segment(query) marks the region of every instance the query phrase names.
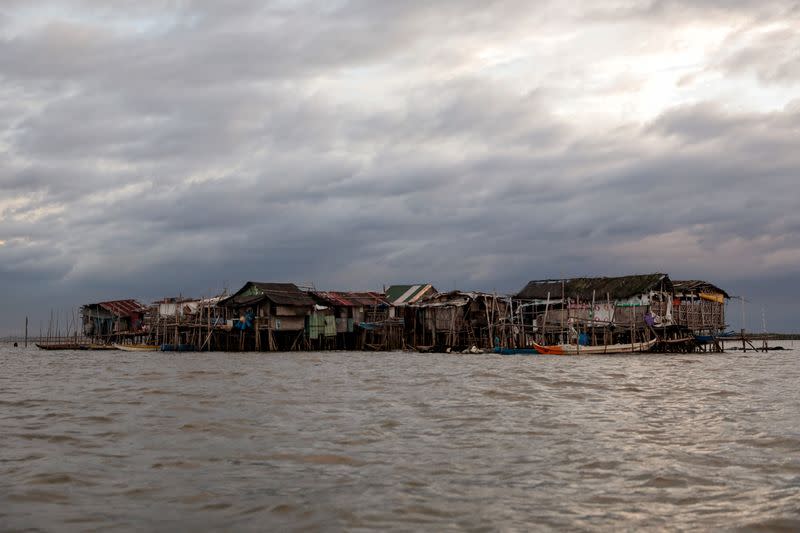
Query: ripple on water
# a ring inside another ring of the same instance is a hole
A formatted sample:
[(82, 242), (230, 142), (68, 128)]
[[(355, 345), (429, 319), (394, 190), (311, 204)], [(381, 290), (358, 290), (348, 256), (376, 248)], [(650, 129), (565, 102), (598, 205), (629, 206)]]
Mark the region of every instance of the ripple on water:
[(524, 530), (532, 525), (555, 529), (717, 530), (741, 524), (744, 531), (796, 531), (800, 492), (800, 440), (795, 413), (800, 412), (800, 359), (792, 352), (749, 359), (734, 357), (517, 358), (399, 354), (199, 354), (183, 358), (157, 353), (118, 360), (103, 353), (69, 353), (54, 359), (0, 351), (3, 384), (0, 399), (0, 523), (13, 530), (91, 529), (102, 526), (145, 530), (203, 528), (219, 530), (368, 530)]
[(80, 486), (95, 486), (97, 483), (76, 476), (71, 474), (58, 472), (60, 473), (44, 473), (33, 475), (26, 480), (26, 483), (34, 485), (55, 485), (66, 484)]
[(28, 503), (56, 503), (58, 504), (70, 502), (69, 496), (61, 492), (46, 490), (40, 490), (34, 489), (17, 493), (13, 493), (8, 496), (8, 500), (13, 502)]
[(488, 397), (515, 402), (523, 402), (528, 401), (533, 399), (533, 397), (527, 394), (516, 393), (508, 391), (498, 390), (494, 389), (490, 389), (482, 392), (483, 395)]
[(358, 467), (367, 464), (366, 462), (350, 457), (342, 455), (330, 454), (299, 454), (283, 453), (281, 454), (272, 454), (268, 456), (268, 459), (276, 461), (301, 463), (323, 465), (341, 465)]

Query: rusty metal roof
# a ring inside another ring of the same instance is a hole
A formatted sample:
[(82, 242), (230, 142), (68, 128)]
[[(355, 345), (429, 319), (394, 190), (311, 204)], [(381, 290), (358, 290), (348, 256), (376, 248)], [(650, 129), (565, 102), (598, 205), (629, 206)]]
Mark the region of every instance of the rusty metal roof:
[(388, 301), (379, 293), (371, 292), (354, 292), (332, 291), (314, 291), (310, 294), (318, 299), (331, 306), (346, 307), (366, 307), (386, 305), (390, 305)]
[(87, 305), (84, 307), (98, 307), (106, 310), (113, 314), (113, 315), (122, 317), (142, 313), (147, 309), (140, 303), (133, 299), (126, 299), (124, 300), (120, 300), (101, 302)]

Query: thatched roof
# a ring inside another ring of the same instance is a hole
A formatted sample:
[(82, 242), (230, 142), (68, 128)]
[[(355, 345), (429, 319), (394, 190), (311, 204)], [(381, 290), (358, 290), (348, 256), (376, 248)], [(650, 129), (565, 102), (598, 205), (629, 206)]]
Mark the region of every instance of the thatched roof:
[(488, 299), (493, 297), (493, 294), (479, 292), (475, 291), (467, 292), (455, 290), (449, 292), (432, 294), (424, 297), (412, 304), (412, 307), (459, 307), (470, 304), (471, 302), (480, 298), (484, 298)]
[(730, 298), (729, 294), (724, 290), (713, 284), (702, 280), (682, 280), (678, 281), (673, 281), (673, 285), (676, 293), (714, 293), (721, 294), (726, 298)]
[(613, 300), (629, 298), (655, 290), (672, 291), (673, 285), (668, 276), (661, 273), (612, 277), (554, 279), (530, 281), (514, 298), (526, 300), (542, 300), (547, 299), (549, 293), (551, 300), (562, 299), (562, 283), (564, 297), (589, 301), (594, 297), (598, 300), (604, 300), (607, 296)]
[(277, 305), (294, 306), (313, 306), (315, 301), (305, 292), (299, 289), (295, 284), (289, 283), (269, 283), (248, 281), (241, 289), (231, 296), (220, 301), (217, 305), (224, 306), (240, 306), (253, 304), (267, 299)]

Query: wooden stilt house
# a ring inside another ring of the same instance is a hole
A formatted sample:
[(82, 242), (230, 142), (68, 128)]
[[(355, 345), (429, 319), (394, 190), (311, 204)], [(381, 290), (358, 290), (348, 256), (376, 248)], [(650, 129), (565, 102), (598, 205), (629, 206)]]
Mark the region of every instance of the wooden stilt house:
[(227, 341), (230, 349), (264, 351), (305, 349), (309, 347), (306, 334), (308, 321), (315, 309), (315, 302), (310, 295), (291, 283), (269, 283), (249, 281), (234, 294), (219, 301), (218, 306), (226, 308), (228, 312), (227, 316), (235, 318), (229, 320), (231, 333)]
[(104, 343), (117, 342), (124, 338), (131, 338), (143, 335), (144, 317), (146, 308), (135, 299), (126, 299), (87, 304), (81, 307), (81, 312), (84, 335), (90, 338), (93, 342)]
[(385, 329), (389, 316), (390, 303), (380, 293), (372, 292), (313, 291), (309, 293), (316, 302), (315, 311), (309, 320), (308, 336), (312, 346), (323, 348), (346, 349), (363, 349), (364, 344), (383, 344), (380, 339), (373, 339)]
[(665, 338), (679, 335), (670, 329), (674, 324), (672, 313), (673, 283), (665, 273), (611, 277), (552, 279), (531, 281), (518, 293), (514, 296), (512, 321), (518, 333), (515, 337), (516, 347), (528, 347), (535, 341), (540, 344), (577, 343), (596, 346), (649, 341), (657, 336)]
[(453, 292), (432, 294), (406, 307), (406, 333), (412, 346), (424, 351), (459, 351), (472, 348), (483, 349), (493, 348), (495, 337), (505, 337), (509, 330), (510, 325), (507, 319), (508, 301), (506, 297), (480, 292), (451, 291)]
[(726, 330), (725, 304), (730, 297), (726, 291), (709, 282), (698, 280), (682, 280), (673, 282), (674, 288), (674, 296), (671, 307), (674, 324), (684, 327), (693, 333), (697, 342), (701, 346), (709, 346), (713, 349), (722, 349), (716, 341), (717, 337)]

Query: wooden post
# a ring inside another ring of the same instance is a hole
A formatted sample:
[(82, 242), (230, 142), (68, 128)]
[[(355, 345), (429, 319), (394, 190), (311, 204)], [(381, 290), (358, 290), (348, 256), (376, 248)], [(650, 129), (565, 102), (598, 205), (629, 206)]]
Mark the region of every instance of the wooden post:
[[(610, 326), (614, 325), (615, 319), (616, 304), (612, 310), (610, 303), (610, 294), (611, 293), (607, 292), (607, 312), (610, 313), (608, 322), (604, 330), (604, 344), (607, 345), (614, 344), (613, 333), (610, 332)], [(608, 335), (608, 339), (606, 339), (607, 333)]]
[(24, 345), (27, 349), (28, 345), (28, 318), (26, 315), (25, 322), (25, 328)]
[(596, 327), (595, 307), (596, 301), (596, 292), (597, 291), (593, 290), (591, 307), (590, 314), (590, 319), (591, 317), (590, 323), (592, 330), (592, 344), (596, 346), (596, 333), (595, 335)]
[(561, 325), (560, 342), (564, 344), (564, 323), (565, 301), (565, 282), (566, 281), (562, 280), (561, 309)]
[(542, 331), (542, 335), (541, 340), (542, 344), (547, 344), (546, 334), (547, 330), (547, 321), (551, 295), (549, 290), (547, 296), (546, 305), (543, 320)]
[(178, 319), (178, 308), (179, 302), (181, 298), (180, 294), (175, 303), (175, 327), (174, 350), (177, 351), (178, 349), (179, 342)]

